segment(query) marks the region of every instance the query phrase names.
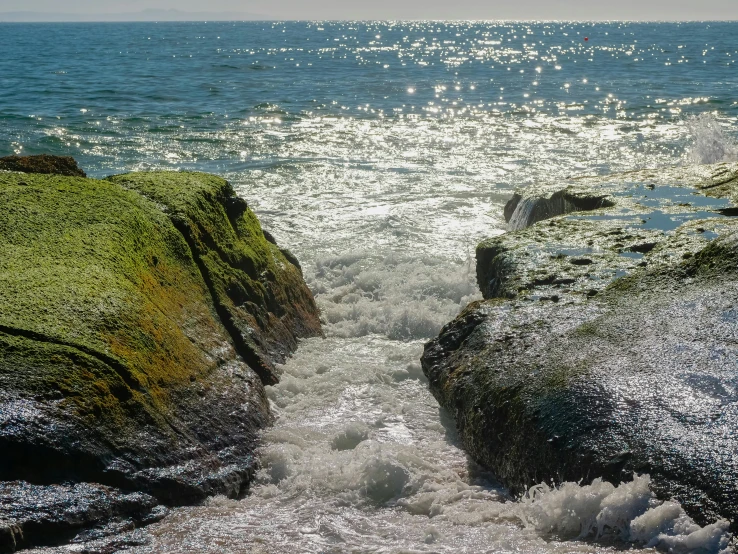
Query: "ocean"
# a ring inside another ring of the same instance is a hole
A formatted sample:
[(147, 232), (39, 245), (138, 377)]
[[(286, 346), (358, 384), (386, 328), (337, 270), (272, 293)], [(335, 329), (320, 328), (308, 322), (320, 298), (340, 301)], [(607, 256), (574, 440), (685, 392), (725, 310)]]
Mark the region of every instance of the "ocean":
[[(502, 208), (515, 189), (564, 177), (738, 159), (738, 23), (416, 22), (313, 22), (277, 22), (0, 24), (0, 155), (49, 153), (74, 156), (91, 177), (149, 169), (196, 170), (225, 175), (281, 245), (295, 252), (321, 309), (326, 338), (305, 340), (285, 366), (281, 383), (267, 390), (278, 422), (263, 433), (262, 470), (245, 500), (214, 499), (201, 506), (174, 509), (162, 522), (122, 536), (117, 545), (132, 552), (375, 553), (605, 553), (631, 547), (654, 553), (644, 544), (612, 542), (631, 520), (609, 521), (606, 517), (623, 497), (649, 499), (647, 477), (622, 486), (570, 484), (560, 490), (539, 489), (535, 497), (516, 499), (460, 450), (452, 422), (429, 393), (418, 361), (424, 344), (471, 301), (481, 298), (475, 282), (474, 247), (480, 239), (505, 232)], [(720, 527), (694, 527), (677, 507), (669, 507), (682, 531), (658, 543), (659, 515), (642, 522), (658, 546), (673, 552), (717, 552), (724, 547)], [(606, 530), (603, 541), (586, 534), (594, 523)], [(73, 545), (44, 552), (82, 552), (83, 546)]]

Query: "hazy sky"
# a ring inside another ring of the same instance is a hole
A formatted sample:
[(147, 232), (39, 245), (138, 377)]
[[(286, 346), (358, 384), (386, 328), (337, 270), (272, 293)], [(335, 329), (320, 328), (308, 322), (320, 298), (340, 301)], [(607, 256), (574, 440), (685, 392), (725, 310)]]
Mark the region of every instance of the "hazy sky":
[(216, 11), (249, 12), (281, 19), (612, 19), (649, 20), (738, 19), (738, 0), (463, 0), (277, 0), (259, 1), (249, 0), (0, 0), (0, 11), (80, 12), (93, 13), (131, 12), (146, 9), (171, 9), (212, 12)]

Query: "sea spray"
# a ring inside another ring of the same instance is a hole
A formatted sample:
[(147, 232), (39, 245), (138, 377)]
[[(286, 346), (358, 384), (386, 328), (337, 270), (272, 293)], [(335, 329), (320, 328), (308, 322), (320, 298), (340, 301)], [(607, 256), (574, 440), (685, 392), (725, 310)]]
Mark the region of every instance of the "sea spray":
[(659, 502), (650, 490), (650, 476), (634, 476), (633, 481), (616, 486), (597, 478), (589, 486), (569, 482), (553, 487), (543, 483), (533, 487), (519, 501), (518, 514), (524, 525), (540, 533), (566, 539), (628, 542), (647, 547), (652, 547), (675, 554), (695, 552), (718, 554), (728, 554), (730, 537), (728, 532), (729, 522), (723, 520), (703, 527), (696, 524), (677, 502)]
[(738, 144), (734, 138), (729, 135), (715, 116), (710, 113), (702, 113), (702, 114), (688, 118), (686, 124), (690, 132), (692, 144), (686, 151), (686, 159), (692, 163), (707, 164), (738, 161)]

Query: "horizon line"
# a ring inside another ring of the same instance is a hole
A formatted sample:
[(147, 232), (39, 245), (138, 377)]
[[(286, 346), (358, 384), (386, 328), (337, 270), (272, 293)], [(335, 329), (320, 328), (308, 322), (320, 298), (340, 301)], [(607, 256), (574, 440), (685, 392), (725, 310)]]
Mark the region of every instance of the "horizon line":
[[(389, 18), (302, 19), (280, 18), (269, 15), (244, 12), (196, 12), (172, 9), (148, 9), (135, 12), (118, 12), (107, 14), (98, 13), (90, 14), (88, 18), (77, 12), (49, 12), (49, 16), (65, 19), (43, 19), (45, 12), (23, 11), (14, 11), (0, 12), (0, 23), (196, 23), (219, 22), (339, 22), (380, 22), (384, 23), (419, 22), (488, 22), (555, 23), (559, 22), (576, 23), (683, 23), (738, 22), (738, 18), (720, 19), (628, 19), (605, 18), (585, 19), (570, 19), (566, 18), (554, 19), (501, 18), (497, 19), (479, 18)], [(149, 19), (121, 19), (128, 16), (145, 15), (151, 12), (166, 14), (179, 14), (183, 17), (190, 16), (202, 16), (202, 19), (165, 19), (153, 17)], [(19, 19), (3, 20), (7, 16), (17, 16)], [(25, 20), (23, 16), (38, 16), (38, 18)], [(73, 19), (76, 15), (81, 19)], [(95, 19), (98, 15), (102, 19)]]

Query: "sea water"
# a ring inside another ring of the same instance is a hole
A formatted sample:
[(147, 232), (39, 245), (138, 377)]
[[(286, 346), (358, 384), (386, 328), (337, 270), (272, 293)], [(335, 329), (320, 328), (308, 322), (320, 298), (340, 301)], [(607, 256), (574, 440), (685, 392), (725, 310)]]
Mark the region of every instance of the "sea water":
[[(513, 497), (460, 449), (452, 421), (430, 394), (418, 362), (424, 345), (469, 302), (480, 297), (475, 281), (474, 246), (480, 239), (505, 232), (502, 208), (514, 189), (575, 175), (738, 159), (735, 122), (738, 115), (738, 23), (260, 22), (0, 25), (0, 155), (48, 153), (74, 156), (91, 176), (146, 169), (201, 170), (225, 175), (279, 242), (297, 255), (322, 312), (326, 339), (308, 339), (282, 368), (281, 383), (267, 389), (277, 423), (263, 433), (262, 467), (248, 497), (239, 501), (216, 497), (201, 506), (175, 509), (162, 522), (120, 537), (117, 546), (136, 552), (309, 552), (334, 553), (467, 552), (600, 553), (628, 547), (676, 552), (727, 552), (727, 522), (698, 527), (675, 502), (660, 503), (651, 497), (647, 475), (616, 487), (598, 480), (591, 484), (537, 485), (523, 499)], [(59, 551), (95, 550), (95, 544), (66, 546)]]

